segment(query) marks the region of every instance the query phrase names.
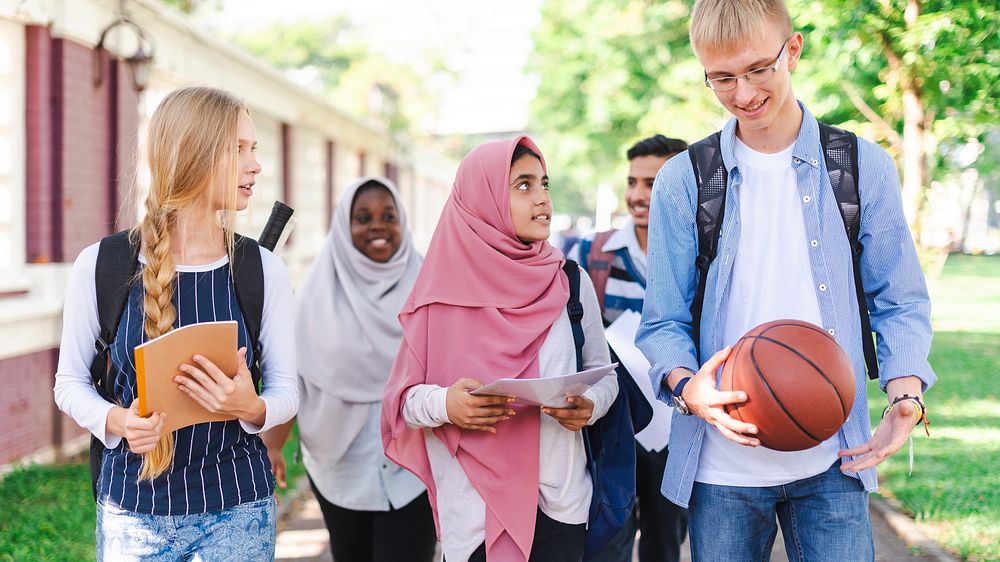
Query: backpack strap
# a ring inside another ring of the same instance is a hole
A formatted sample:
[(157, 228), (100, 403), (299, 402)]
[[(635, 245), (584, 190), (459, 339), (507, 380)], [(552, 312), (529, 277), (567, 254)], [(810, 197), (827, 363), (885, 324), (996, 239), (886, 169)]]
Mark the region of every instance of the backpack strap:
[(820, 137), (830, 182), (837, 202), (851, 248), (854, 280), (862, 330), (862, 340), (864, 356), (869, 378), (877, 380), (879, 370), (867, 303), (861, 275), (861, 258), (863, 247), (860, 241), (860, 207), (858, 153), (858, 140), (855, 134), (819, 122)]
[[(635, 505), (635, 446), (633, 442), (634, 432), (626, 394), (620, 390), (606, 414), (592, 425), (581, 428), (589, 475), (590, 473), (593, 499), (589, 508), (584, 560), (593, 558), (624, 525)], [(582, 323), (584, 311), (580, 298), (580, 267), (575, 261), (567, 259), (562, 268), (568, 277), (570, 293), (567, 304), (567, 311), (572, 329), (576, 353), (577, 371), (583, 370), (583, 350), (585, 339)], [(586, 255), (581, 245), (581, 259)]]
[[(109, 349), (115, 337), (121, 317), (128, 300), (128, 296), (138, 268), (138, 243), (133, 244), (129, 237), (129, 231), (122, 231), (101, 239), (95, 270), (95, 290), (100, 331), (95, 344), (96, 353), (90, 367), (92, 382), (99, 395), (108, 402), (117, 403), (114, 392), (116, 371), (110, 359)], [(101, 470), (104, 444), (91, 434), (89, 452), (93, 498), (97, 501), (97, 485)]]
[(95, 342), (96, 355), (91, 365), (91, 376), (95, 387), (101, 396), (114, 403), (114, 375), (109, 358), (109, 350), (117, 331), (138, 266), (138, 243), (133, 244), (129, 238), (129, 231), (122, 231), (106, 237), (100, 243), (95, 270), (96, 295), (100, 329), (99, 337)]
[(692, 326), (692, 336), (697, 356), (700, 362), (700, 327), (709, 266), (716, 256), (724, 216), (728, 174), (722, 157), (721, 144), (721, 132), (717, 132), (689, 146), (688, 152), (692, 163), (698, 191), (698, 206), (696, 212), (696, 224), (698, 240), (698, 255), (695, 262), (698, 273), (698, 286), (691, 306)]
[[(577, 371), (583, 371), (583, 350), (585, 342), (585, 336), (582, 325), (584, 310), (580, 298), (580, 278), (579, 265), (573, 260), (567, 259), (563, 265), (563, 270), (568, 277), (570, 293), (567, 303), (567, 311), (573, 334)], [(598, 482), (596, 458), (600, 455), (603, 449), (599, 432), (590, 431), (588, 427), (584, 427), (583, 431), (585, 450), (593, 484)]]
[(261, 348), (260, 341), (260, 334), (264, 304), (264, 278), (262, 262), (259, 246), (255, 240), (235, 233), (232, 270), (236, 297), (242, 313), (253, 353), (253, 361), (250, 368), (255, 387), (259, 394), (262, 390), (261, 383), (262, 377), (260, 367)]
[(606, 286), (610, 277), (613, 261), (615, 256), (615, 252), (605, 252), (601, 249), (616, 231), (609, 230), (595, 234), (592, 240), (584, 239), (581, 243), (580, 253), (581, 265), (591, 278), (593, 283), (601, 310), (604, 311)]
[(580, 275), (578, 263), (573, 260), (567, 259), (563, 265), (563, 270), (568, 277), (570, 293), (567, 303), (567, 312), (571, 325), (575, 348), (577, 372), (583, 370), (583, 350), (585, 339), (582, 323), (584, 311), (580, 298)]

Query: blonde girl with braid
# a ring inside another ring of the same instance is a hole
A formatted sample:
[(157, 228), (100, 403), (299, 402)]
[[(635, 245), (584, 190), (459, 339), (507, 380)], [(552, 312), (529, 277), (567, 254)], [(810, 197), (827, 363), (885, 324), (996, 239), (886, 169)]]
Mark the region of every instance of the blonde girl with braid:
[[(264, 275), (264, 303), (259, 340), (261, 356), (254, 358), (230, 267), (234, 254), (234, 217), (247, 207), (260, 166), (256, 159), (256, 133), (246, 105), (231, 94), (214, 88), (194, 87), (174, 91), (162, 101), (149, 122), (147, 149), (151, 181), (141, 222), (129, 232), (130, 241), (139, 248), (139, 266), (108, 355), (115, 371), (113, 400), (104, 400), (92, 384), (88, 368), (95, 356), (94, 342), (100, 334), (95, 277), (99, 242), (83, 250), (75, 262), (65, 304), (63, 334), (55, 387), (56, 404), (105, 445), (97, 486), (97, 560), (272, 560), (275, 553), (274, 480), (259, 433), (292, 418), (298, 406), (291, 288), (282, 262), (265, 249), (259, 249)], [(175, 381), (179, 389), (210, 411), (231, 415), (235, 420), (200, 424), (164, 433), (164, 411), (141, 417), (136, 406), (134, 347), (179, 327), (199, 322), (231, 320), (238, 323), (237, 375), (231, 380), (200, 354), (181, 367)], [(248, 366), (258, 359), (262, 375), (261, 393), (257, 391)]]

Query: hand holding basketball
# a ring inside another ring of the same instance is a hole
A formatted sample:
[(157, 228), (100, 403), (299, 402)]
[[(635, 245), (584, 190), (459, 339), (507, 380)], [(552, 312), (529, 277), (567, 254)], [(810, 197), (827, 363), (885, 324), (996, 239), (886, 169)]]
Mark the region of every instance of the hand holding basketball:
[(747, 395), (742, 391), (718, 391), (716, 384), (716, 372), (729, 356), (732, 348), (726, 347), (711, 357), (699, 370), (684, 388), (682, 397), (693, 415), (700, 417), (718, 429), (727, 439), (743, 445), (755, 447), (761, 443), (754, 436), (758, 429), (752, 424), (745, 423), (732, 417), (725, 409), (726, 404), (737, 404), (746, 401)]

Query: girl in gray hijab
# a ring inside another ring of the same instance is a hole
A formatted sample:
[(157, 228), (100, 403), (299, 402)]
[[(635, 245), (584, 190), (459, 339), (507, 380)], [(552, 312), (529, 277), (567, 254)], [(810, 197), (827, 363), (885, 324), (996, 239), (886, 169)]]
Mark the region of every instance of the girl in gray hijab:
[[(431, 561), (436, 543), (433, 518), (424, 486), (414, 475), (389, 461), (384, 454), (379, 428), (382, 393), (403, 335), (397, 317), (417, 277), (422, 260), (412, 243), (397, 188), (388, 179), (367, 177), (356, 181), (345, 193), (336, 209), (327, 240), (296, 295), (297, 313), (296, 324), (300, 401), (298, 420), (303, 459), (314, 493), (319, 501), (330, 537), (335, 562)], [(280, 452), (291, 424), (267, 438), (272, 466), (280, 486), (284, 480), (284, 462)]]

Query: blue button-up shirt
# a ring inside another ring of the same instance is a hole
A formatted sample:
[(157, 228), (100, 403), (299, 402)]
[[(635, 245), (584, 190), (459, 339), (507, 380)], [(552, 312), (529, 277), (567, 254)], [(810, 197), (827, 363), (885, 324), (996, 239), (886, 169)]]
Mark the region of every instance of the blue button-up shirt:
[[(927, 359), (931, 341), (930, 303), (914, 245), (904, 217), (896, 168), (890, 156), (876, 145), (859, 138), (860, 240), (864, 248), (861, 260), (861, 274), (877, 342), (882, 390), (892, 378), (918, 376), (926, 390), (936, 379)], [(685, 155), (669, 160), (656, 176), (651, 203), (647, 291), (636, 343), (651, 363), (650, 377), (659, 399), (669, 403), (671, 394), (662, 381), (674, 368), (683, 367), (697, 372), (699, 364), (693, 341), (690, 307), (696, 291), (698, 242), (696, 231), (697, 187), (690, 158)], [(803, 107), (803, 120), (792, 152), (807, 240), (810, 247), (809, 262), (823, 324), (851, 358), (856, 376), (856, 401), (839, 435), (842, 448), (864, 445), (872, 435), (865, 396), (867, 382), (849, 242), (827, 172), (815, 118)], [(743, 181), (733, 151), (736, 120), (731, 119), (721, 133), (721, 148), (728, 175), (726, 206), (717, 256), (709, 268), (700, 330), (701, 358), (709, 358), (723, 347), (724, 306), (740, 234), (739, 201), (734, 187)], [(673, 502), (687, 507), (706, 430), (714, 430), (703, 419), (674, 413), (662, 493)], [(877, 489), (874, 467), (858, 475), (869, 491)]]

